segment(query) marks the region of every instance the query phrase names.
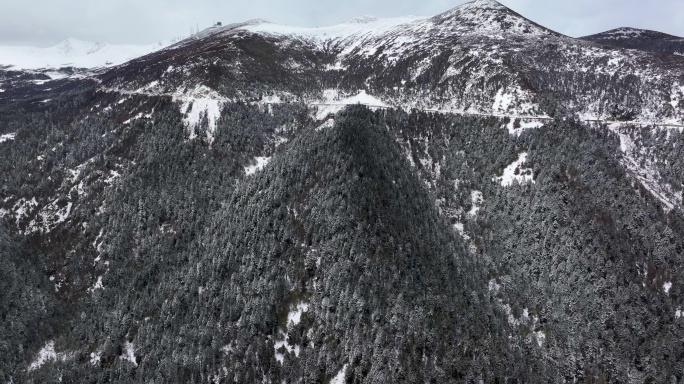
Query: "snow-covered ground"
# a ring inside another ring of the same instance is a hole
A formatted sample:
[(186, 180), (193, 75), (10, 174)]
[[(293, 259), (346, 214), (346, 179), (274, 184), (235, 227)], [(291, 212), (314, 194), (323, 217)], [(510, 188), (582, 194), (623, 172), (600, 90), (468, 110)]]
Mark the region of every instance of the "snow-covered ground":
[(328, 89), (323, 91), (323, 96), (321, 100), (310, 103), (310, 105), (317, 108), (315, 118), (319, 120), (323, 119), (330, 114), (336, 114), (347, 106), (350, 105), (359, 104), (364, 105), (370, 108), (388, 108), (389, 105), (375, 96), (368, 94), (366, 90), (361, 90), (356, 94), (351, 96), (342, 94), (337, 89)]
[(295, 357), (298, 357), (300, 352), (301, 346), (297, 345), (290, 345), (287, 340), (287, 330), (289, 330), (290, 326), (297, 326), (301, 321), (301, 316), (310, 309), (308, 303), (301, 302), (294, 306), (287, 315), (286, 331), (280, 330), (276, 339), (274, 342), (275, 356), (276, 360), (282, 364), (284, 360), (284, 355), (279, 351), (282, 347), (289, 353), (294, 353)]
[(121, 356), (121, 358), (130, 362), (135, 366), (137, 367), (138, 366), (137, 361), (135, 354), (135, 345), (132, 343), (128, 341), (127, 340), (124, 344), (123, 349), (123, 353)]
[(6, 134), (0, 135), (0, 143), (2, 143), (6, 141), (14, 140), (16, 135), (15, 133), (10, 133)]
[(510, 135), (514, 135), (519, 136), (524, 130), (538, 128), (544, 125), (551, 118), (540, 118), (536, 119), (532, 118), (511, 118), (509, 122), (506, 126), (506, 129), (508, 129)]
[(69, 67), (86, 68), (91, 68), (111, 66), (121, 64), (137, 57), (142, 56), (169, 46), (173, 42), (167, 41), (146, 45), (117, 45), (105, 43), (83, 41), (75, 39), (68, 39), (54, 46), (45, 48), (26, 46), (0, 46), (0, 65), (8, 65), (15, 69), (33, 69)]
[(534, 183), (533, 175), (530, 169), (525, 168), (528, 154), (525, 152), (521, 152), (517, 160), (509, 165), (505, 168), (502, 176), (494, 178), (504, 187), (510, 186), (517, 182), (521, 184), (530, 182)]
[(292, 323), (294, 325), (298, 325), (301, 321), (301, 317), (303, 313), (308, 311), (309, 307), (309, 303), (300, 303), (296, 305), (295, 309), (288, 313), (288, 324)]
[(48, 341), (42, 349), (38, 353), (35, 359), (31, 363), (28, 368), (28, 372), (38, 369), (48, 362), (61, 361), (68, 359), (70, 355), (66, 353), (60, 353), (56, 352), (55, 345), (54, 341)]
[(335, 376), (330, 380), (330, 384), (343, 384), (346, 382), (345, 379), (346, 371), (348, 367), (348, 364), (345, 364)]
[(256, 164), (248, 165), (250, 166), (245, 167), (245, 173), (248, 177), (254, 174), (264, 168), (270, 161), (271, 157), (256, 157), (255, 160)]
[(673, 192), (670, 186), (660, 181), (660, 177), (656, 168), (650, 165), (650, 161), (641, 161), (645, 156), (644, 150), (634, 143), (628, 132), (624, 130), (624, 124), (619, 123), (609, 124), (609, 129), (618, 135), (620, 139), (620, 149), (623, 154), (622, 163), (627, 169), (629, 174), (641, 183), (643, 187), (649, 191), (653, 196), (664, 204), (666, 210), (671, 210), (682, 204), (682, 194)]
[(57, 358), (57, 356), (54, 345), (54, 341), (49, 341), (38, 353), (35, 359), (30, 365), (28, 369), (30, 371), (40, 368), (44, 364), (49, 361), (55, 361)]
[(469, 217), (473, 217), (476, 216), (480, 209), (482, 205), (483, 201), (483, 196), (482, 192), (475, 190), (471, 192), (471, 199), (472, 207), (468, 214)]

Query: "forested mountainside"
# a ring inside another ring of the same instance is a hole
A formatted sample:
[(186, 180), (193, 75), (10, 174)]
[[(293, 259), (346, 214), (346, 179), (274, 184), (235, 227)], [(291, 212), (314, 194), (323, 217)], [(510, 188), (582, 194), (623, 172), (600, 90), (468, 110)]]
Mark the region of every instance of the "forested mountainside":
[[(684, 236), (681, 118), (675, 88), (680, 75), (679, 56), (621, 51), (562, 36), (527, 20), (494, 1), (476, 0), (436, 17), (393, 20), (360, 19), (321, 31), (279, 26), (258, 21), (212, 29), (166, 49), (110, 69), (59, 69), (65, 76), (55, 80), (53, 70), (2, 71), (0, 101), (0, 334), (0, 380), (8, 383), (77, 382), (242, 382), (682, 382), (684, 378), (683, 258)], [(589, 114), (601, 104), (628, 114)], [(557, 49), (562, 44), (583, 53), (571, 57)], [(611, 74), (604, 72), (614, 59), (621, 66)], [(503, 54), (480, 62), (483, 51)]]
[(594, 43), (623, 48), (640, 50), (659, 53), (670, 54), (684, 55), (684, 38), (667, 34), (661, 32), (649, 30), (633, 28), (618, 28), (612, 30), (580, 38)]

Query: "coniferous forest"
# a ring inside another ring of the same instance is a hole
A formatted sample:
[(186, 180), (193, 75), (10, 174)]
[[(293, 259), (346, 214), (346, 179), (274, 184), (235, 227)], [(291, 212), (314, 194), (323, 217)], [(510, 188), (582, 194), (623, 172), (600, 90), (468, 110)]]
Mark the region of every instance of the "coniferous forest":
[[(0, 69), (0, 140), (0, 382), (13, 383), (570, 383), (683, 383), (684, 377), (684, 213), (682, 209), (684, 133), (677, 121), (684, 96), (666, 88), (681, 79), (681, 58), (669, 52), (674, 43), (648, 45), (661, 35), (646, 35), (625, 49), (608, 46), (610, 34), (580, 40), (566, 37), (530, 22), (492, 0), (477, 0), (428, 20), (440, 31), (422, 47), (397, 53), (398, 38), (375, 34), (345, 52), (343, 43), (326, 45), (248, 30), (260, 24), (216, 26), (170, 48), (107, 69), (61, 69), (68, 78), (50, 79), (48, 72)], [(514, 46), (504, 59), (491, 58), (504, 50), (488, 34), (472, 34), (485, 11), (499, 16), (490, 20)], [(602, 72), (616, 51), (630, 61), (629, 71)], [(423, 37), (421, 28), (402, 27), (402, 35)], [(586, 58), (586, 51), (606, 53)]]

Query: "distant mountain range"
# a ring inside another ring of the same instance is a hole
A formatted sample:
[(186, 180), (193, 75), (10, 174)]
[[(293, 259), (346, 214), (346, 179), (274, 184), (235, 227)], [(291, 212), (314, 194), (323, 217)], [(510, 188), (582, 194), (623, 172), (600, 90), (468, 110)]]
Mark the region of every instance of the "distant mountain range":
[(23, 46), (0, 46), (0, 67), (17, 70), (26, 69), (57, 69), (65, 67), (86, 68), (107, 67), (121, 64), (132, 59), (145, 55), (170, 45), (170, 41), (147, 45), (114, 45), (106, 43), (88, 42), (69, 38), (52, 47), (42, 48)]

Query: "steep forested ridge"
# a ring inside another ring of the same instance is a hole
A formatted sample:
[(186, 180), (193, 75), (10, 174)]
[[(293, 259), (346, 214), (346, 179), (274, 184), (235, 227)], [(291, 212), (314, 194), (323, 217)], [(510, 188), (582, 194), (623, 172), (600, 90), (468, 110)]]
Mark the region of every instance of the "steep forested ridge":
[[(257, 22), (209, 30), (169, 48), (109, 69), (72, 79), (46, 80), (44, 73), (1, 70), (0, 110), (0, 382), (13, 383), (348, 382), (682, 382), (684, 378), (684, 261), (684, 216), (682, 212), (682, 134), (676, 123), (655, 125), (643, 122), (644, 110), (659, 105), (653, 116), (675, 119), (684, 98), (678, 88), (677, 55), (641, 52), (618, 57), (617, 51), (558, 35), (489, 0), (476, 0), (439, 16), (370, 32), (363, 19), (351, 35), (325, 44)], [(492, 59), (475, 54), (499, 38), (511, 41), (515, 49)], [(593, 51), (592, 70), (576, 70), (574, 56)], [(406, 36), (426, 40), (422, 48), (397, 50)], [(614, 60), (627, 60), (631, 72), (605, 72)], [(434, 28), (434, 38), (422, 34), (422, 27)], [(663, 73), (657, 82), (643, 73)], [(586, 117), (589, 110), (601, 110), (600, 116)], [(569, 51), (553, 50), (570, 43)]]

